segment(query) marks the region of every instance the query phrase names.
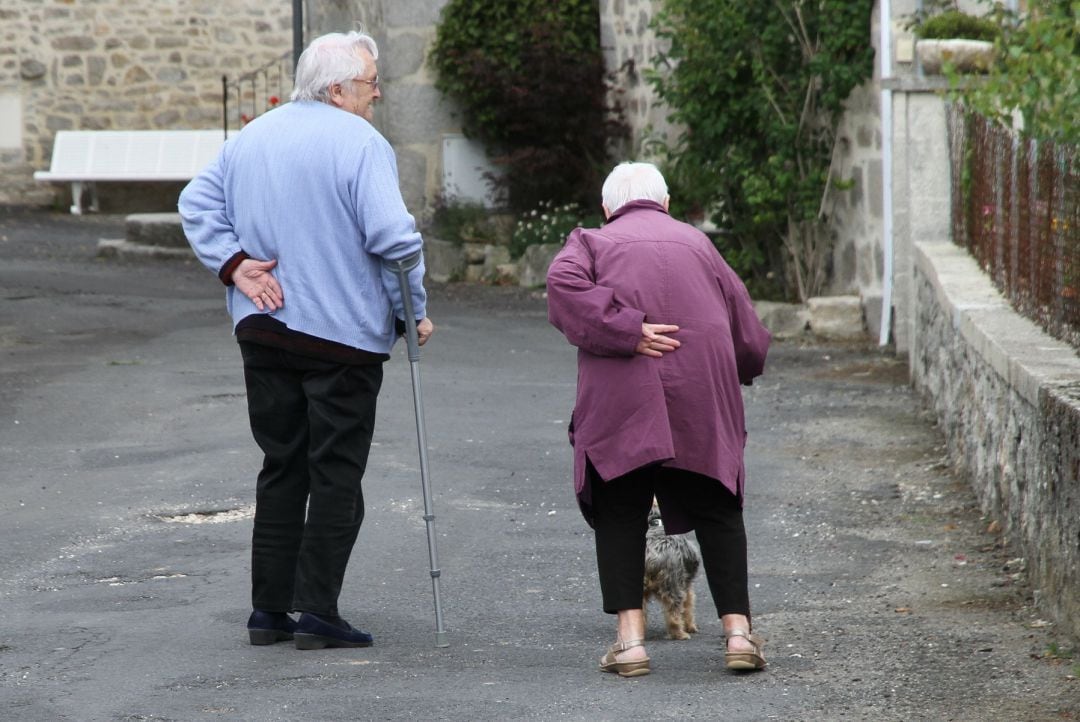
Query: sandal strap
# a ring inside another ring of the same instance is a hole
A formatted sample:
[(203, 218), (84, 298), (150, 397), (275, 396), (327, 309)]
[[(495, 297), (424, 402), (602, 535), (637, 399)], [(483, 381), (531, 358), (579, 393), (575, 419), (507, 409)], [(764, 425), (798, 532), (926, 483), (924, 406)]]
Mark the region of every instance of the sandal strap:
[(640, 639), (632, 640), (617, 642), (610, 647), (609, 650), (612, 654), (620, 653), (632, 648), (644, 646), (644, 640)]
[(756, 654), (760, 654), (764, 644), (765, 640), (756, 634), (750, 633), (742, 629), (734, 629), (726, 633), (726, 638), (729, 639), (732, 637), (740, 637), (744, 638), (753, 645)]

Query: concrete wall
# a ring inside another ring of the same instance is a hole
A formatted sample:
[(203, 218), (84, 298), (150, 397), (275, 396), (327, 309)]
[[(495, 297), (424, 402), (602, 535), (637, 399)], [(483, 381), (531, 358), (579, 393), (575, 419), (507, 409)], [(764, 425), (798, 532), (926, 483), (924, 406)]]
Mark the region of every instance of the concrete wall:
[(139, 0), (21, 0), (0, 6), (0, 204), (50, 204), (67, 188), (34, 183), (31, 173), (49, 167), (54, 132), (65, 129), (166, 129), (219, 127), (221, 120), (221, 75), (255, 68), (291, 48), (291, 0)]
[[(893, 111), (891, 198), (893, 207), (891, 329), (895, 349), (900, 355), (908, 352), (915, 325), (913, 277), (915, 243), (950, 238), (950, 172), (943, 94), (949, 86), (945, 78), (925, 76), (914, 52), (915, 38), (905, 27), (908, 17), (924, 4), (918, 0), (893, 0), (892, 5), (891, 32), (893, 62), (886, 79), (882, 80), (878, 60), (875, 67), (875, 82), (878, 93), (883, 87), (892, 93)], [(875, 230), (880, 239), (876, 244), (864, 246), (861, 256), (864, 263), (883, 261), (887, 251), (879, 223)], [(961, 0), (958, 7), (965, 12), (980, 13), (987, 9), (976, 0)], [(859, 293), (868, 299), (881, 288), (859, 282)], [(880, 325), (881, 302), (875, 299), (878, 304), (875, 327)], [(875, 12), (875, 25), (880, 7), (879, 0)], [(868, 320), (872, 310), (869, 303), (866, 307)], [(877, 274), (879, 283), (883, 276), (883, 268)], [(872, 262), (866, 254), (876, 254)], [(875, 27), (875, 49), (878, 34)]]
[(950, 243), (919, 242), (914, 247), (913, 284), (915, 320), (910, 359), (913, 382), (937, 415), (952, 463), (970, 477), (984, 513), (1001, 523), (1008, 542), (1022, 553), (1038, 605), (1067, 633), (1080, 640), (1080, 359), (1074, 349), (1044, 334), (1035, 324), (1015, 314), (968, 253)]

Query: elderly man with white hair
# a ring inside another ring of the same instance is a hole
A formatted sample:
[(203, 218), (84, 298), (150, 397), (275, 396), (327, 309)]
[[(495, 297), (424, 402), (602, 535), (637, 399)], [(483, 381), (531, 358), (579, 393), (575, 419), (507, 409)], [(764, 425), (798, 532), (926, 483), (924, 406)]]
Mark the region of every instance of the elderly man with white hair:
[(726, 635), (725, 666), (735, 671), (764, 668), (763, 640), (751, 632), (745, 529), (742, 516), (745, 487), (743, 452), (746, 435), (740, 384), (748, 385), (763, 372), (770, 336), (757, 317), (746, 288), (704, 233), (668, 215), (668, 190), (660, 171), (648, 163), (623, 163), (613, 170), (601, 189), (606, 223), (601, 229), (574, 229), (547, 275), (549, 319), (578, 350), (578, 387), (570, 427), (576, 495), (584, 517), (594, 530), (604, 612), (617, 615), (617, 640), (600, 661), (600, 670), (631, 678), (650, 673), (650, 660), (644, 649), (643, 585), (646, 529), (654, 497), (659, 505), (667, 534), (695, 531), (709, 587)]
[[(371, 443), (383, 365), (396, 338), (396, 319), (404, 319), (402, 288), (386, 264), (421, 253), (422, 240), (400, 194), (394, 150), (371, 124), (374, 104), (381, 96), (375, 41), (368, 35), (354, 32), (317, 37), (300, 56), (291, 103), (258, 116), (225, 144), (218, 158), (185, 188), (178, 203), (186, 234), (198, 258), (226, 285), (226, 299), (243, 360), (251, 431), (264, 456), (258, 476), (252, 549), (252, 612), (246, 624), (251, 645), (295, 639), (296, 648), (366, 647), (373, 636), (354, 627), (339, 616), (338, 601), (346, 567), (365, 513), (361, 484)], [(434, 328), (425, 315), (424, 265), (422, 260), (408, 276), (421, 345)]]

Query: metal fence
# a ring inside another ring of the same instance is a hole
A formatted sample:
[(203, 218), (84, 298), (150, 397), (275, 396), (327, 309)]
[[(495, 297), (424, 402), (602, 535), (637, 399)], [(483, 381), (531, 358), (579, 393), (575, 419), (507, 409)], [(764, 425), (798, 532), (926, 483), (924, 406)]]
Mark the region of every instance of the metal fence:
[(1017, 311), (1038, 323), (1051, 335), (1080, 349), (1080, 197), (1076, 148), (1021, 138), (983, 117), (956, 105), (949, 110), (950, 156), (952, 171), (952, 221), (954, 242), (968, 249)]
[(259, 68), (229, 80), (227, 75), (222, 75), (222, 112), (223, 130), (227, 138), (230, 127), (241, 128), (257, 116), (287, 101), (293, 85), (294, 61), (294, 51), (288, 51)]

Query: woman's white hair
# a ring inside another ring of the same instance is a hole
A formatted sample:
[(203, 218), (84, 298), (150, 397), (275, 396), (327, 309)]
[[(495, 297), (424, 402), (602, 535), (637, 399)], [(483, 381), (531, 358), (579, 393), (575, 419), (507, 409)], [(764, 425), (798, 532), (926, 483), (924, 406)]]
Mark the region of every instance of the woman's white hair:
[(602, 200), (609, 213), (613, 213), (620, 207), (628, 202), (636, 200), (650, 200), (663, 204), (668, 198), (668, 188), (664, 177), (654, 164), (643, 162), (624, 162), (616, 166), (607, 177), (602, 188)]
[(294, 87), (290, 97), (292, 101), (305, 100), (329, 102), (331, 85), (343, 83), (364, 74), (367, 69), (365, 60), (360, 51), (367, 50), (374, 60), (378, 58), (378, 49), (375, 40), (367, 34), (354, 31), (347, 33), (332, 33), (321, 36), (312, 41), (301, 55), (297, 64)]

